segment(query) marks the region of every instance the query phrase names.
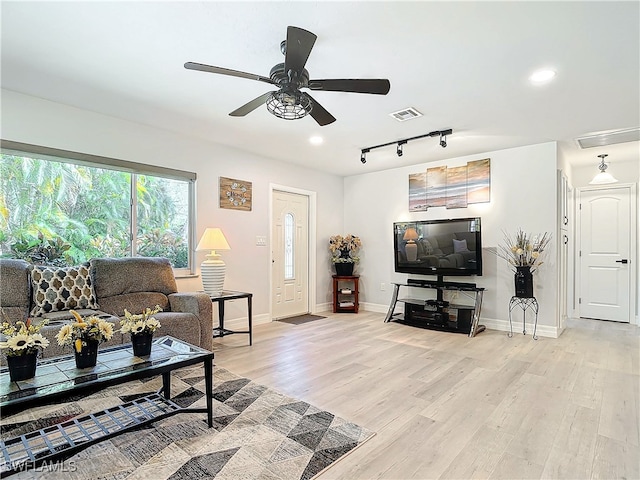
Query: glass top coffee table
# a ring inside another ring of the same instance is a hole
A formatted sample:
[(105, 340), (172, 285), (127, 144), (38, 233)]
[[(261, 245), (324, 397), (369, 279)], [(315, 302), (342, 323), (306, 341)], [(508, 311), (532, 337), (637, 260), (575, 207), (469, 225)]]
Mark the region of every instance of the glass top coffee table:
[[(154, 339), (151, 355), (147, 357), (135, 357), (130, 343), (99, 350), (97, 367), (77, 370), (73, 354), (39, 361), (35, 378), (11, 383), (6, 366), (0, 372), (0, 415), (6, 416), (33, 406), (51, 403), (72, 395), (88, 393), (141, 378), (162, 375), (163, 386), (159, 391), (105, 410), (16, 437), (0, 440), (0, 475), (5, 476), (15, 472), (69, 457), (78, 451), (96, 443), (177, 413), (207, 413), (208, 426), (213, 427), (213, 352), (203, 349), (169, 336)], [(206, 408), (183, 408), (170, 400), (171, 371), (200, 363), (204, 365)]]

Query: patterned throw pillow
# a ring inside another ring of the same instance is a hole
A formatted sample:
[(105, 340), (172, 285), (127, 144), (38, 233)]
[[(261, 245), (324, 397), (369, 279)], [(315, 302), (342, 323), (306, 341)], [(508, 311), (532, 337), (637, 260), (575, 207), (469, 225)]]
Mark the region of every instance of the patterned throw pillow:
[(58, 267), (33, 265), (31, 269), (31, 276), (33, 292), (33, 300), (34, 306), (31, 312), (31, 316), (38, 316), (50, 312), (74, 309), (91, 309), (98, 308), (88, 266), (84, 265), (69, 267)]

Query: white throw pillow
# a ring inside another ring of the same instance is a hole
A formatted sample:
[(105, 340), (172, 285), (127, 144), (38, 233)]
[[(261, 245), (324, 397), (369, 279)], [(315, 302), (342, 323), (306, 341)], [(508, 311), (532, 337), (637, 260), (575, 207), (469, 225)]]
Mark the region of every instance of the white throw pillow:
[(459, 240), (453, 239), (453, 241), (454, 253), (469, 252), (466, 239), (464, 240)]

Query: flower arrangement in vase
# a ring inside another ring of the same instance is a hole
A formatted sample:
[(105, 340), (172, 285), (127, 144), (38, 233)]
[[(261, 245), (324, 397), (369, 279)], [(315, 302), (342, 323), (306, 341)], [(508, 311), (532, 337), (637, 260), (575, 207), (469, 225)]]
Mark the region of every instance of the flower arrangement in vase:
[(131, 314), (126, 308), (124, 311), (124, 317), (121, 321), (121, 325), (120, 332), (124, 334), (128, 333), (131, 334), (131, 339), (135, 356), (146, 356), (150, 355), (153, 335), (156, 330), (161, 327), (160, 322), (153, 316), (163, 309), (157, 304), (153, 309), (147, 307), (141, 314)]
[(362, 245), (361, 240), (358, 236), (350, 234), (343, 236), (339, 235), (331, 236), (329, 240), (329, 249), (332, 255), (332, 263), (335, 265), (337, 274), (347, 276), (352, 275), (354, 264), (358, 263), (360, 259), (357, 254)]
[(26, 380), (35, 376), (38, 354), (49, 345), (49, 341), (38, 331), (49, 322), (46, 319), (37, 325), (32, 324), (30, 318), (25, 322), (18, 321), (15, 325), (5, 322), (0, 326), (0, 332), (4, 338), (0, 343), (0, 350), (3, 350), (7, 357), (10, 379), (14, 381)]
[(76, 321), (75, 323), (63, 325), (56, 336), (57, 343), (62, 346), (67, 345), (73, 345), (74, 349), (76, 364), (77, 368), (85, 368), (94, 367), (97, 362), (97, 354), (99, 344), (112, 338), (114, 332), (112, 323), (106, 321), (96, 316), (90, 316), (83, 319), (75, 310), (70, 310)]
[(515, 273), (514, 277), (515, 285), (515, 296), (520, 297), (529, 298), (533, 297), (533, 280), (532, 273), (536, 270), (543, 264), (542, 255), (551, 240), (551, 235), (547, 232), (537, 235), (532, 235), (525, 232), (519, 228), (514, 237), (503, 231), (503, 243), (499, 245), (496, 251), (496, 255), (506, 260), (513, 269)]

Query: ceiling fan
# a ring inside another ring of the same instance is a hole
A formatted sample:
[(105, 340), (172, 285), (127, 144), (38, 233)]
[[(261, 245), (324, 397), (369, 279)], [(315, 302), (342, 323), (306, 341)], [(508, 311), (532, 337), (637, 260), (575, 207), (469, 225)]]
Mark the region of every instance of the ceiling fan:
[(310, 80), (308, 71), (304, 67), (317, 38), (315, 34), (291, 25), (287, 29), (287, 38), (281, 44), (281, 50), (285, 57), (285, 61), (274, 66), (267, 77), (225, 68), (190, 62), (183, 64), (186, 69), (196, 70), (261, 81), (277, 86), (279, 90), (265, 93), (230, 113), (229, 116), (244, 116), (266, 103), (269, 112), (280, 118), (292, 120), (302, 118), (309, 113), (320, 126), (327, 125), (337, 120), (306, 92), (301, 92), (300, 89), (305, 88), (312, 90), (375, 94), (386, 95), (390, 89), (390, 82), (386, 79), (336, 79)]

